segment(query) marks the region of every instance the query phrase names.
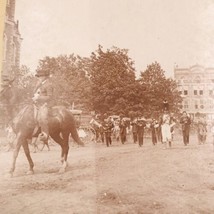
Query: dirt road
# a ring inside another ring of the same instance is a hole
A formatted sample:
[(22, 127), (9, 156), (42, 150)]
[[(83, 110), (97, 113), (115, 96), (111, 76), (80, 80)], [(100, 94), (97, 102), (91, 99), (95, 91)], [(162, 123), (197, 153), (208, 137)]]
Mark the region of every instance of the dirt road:
[(87, 144), (85, 148), (71, 147), (69, 154), (69, 167), (66, 173), (60, 175), (58, 172), (60, 165), (60, 148), (56, 145), (51, 147), (51, 152), (45, 151), (32, 154), (35, 165), (35, 175), (25, 175), (28, 165), (22, 150), (18, 158), (16, 170), (13, 178), (8, 178), (6, 173), (9, 168), (12, 156), (12, 152), (8, 152), (0, 151), (0, 213), (3, 214), (73, 214), (108, 213), (129, 214), (152, 213), (168, 214), (214, 213), (214, 154), (211, 143), (203, 145), (197, 145), (196, 141), (192, 138), (190, 145), (186, 147), (177, 139), (173, 144), (173, 148), (164, 150), (162, 143), (155, 146), (151, 144), (150, 139), (147, 139), (143, 147), (139, 148), (137, 145), (130, 142), (124, 145), (116, 143), (112, 146), (108, 148), (101, 144)]

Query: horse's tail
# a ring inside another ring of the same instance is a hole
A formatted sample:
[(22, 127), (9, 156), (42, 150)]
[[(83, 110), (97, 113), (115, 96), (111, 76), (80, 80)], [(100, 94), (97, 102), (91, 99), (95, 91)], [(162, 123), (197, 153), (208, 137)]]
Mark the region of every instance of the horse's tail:
[(79, 145), (84, 146), (84, 144), (82, 140), (81, 140), (77, 131), (76, 122), (72, 114), (72, 113), (67, 110), (68, 114), (66, 114), (68, 118), (67, 119), (66, 121), (68, 121), (68, 125), (70, 133), (74, 141)]
[(52, 108), (52, 114), (56, 116), (54, 117), (59, 117), (58, 122), (59, 122), (59, 126), (61, 126), (61, 130), (63, 131), (63, 130), (70, 133), (74, 141), (79, 145), (84, 146), (84, 144), (80, 138), (77, 131), (76, 124), (74, 117), (70, 111), (68, 110), (63, 106), (56, 106)]

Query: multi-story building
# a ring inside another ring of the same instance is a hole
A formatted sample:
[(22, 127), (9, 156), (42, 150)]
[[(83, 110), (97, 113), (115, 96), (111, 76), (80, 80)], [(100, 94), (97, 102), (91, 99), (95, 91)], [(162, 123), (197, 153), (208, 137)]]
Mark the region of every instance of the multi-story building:
[(13, 71), (14, 73), (13, 68), (15, 67), (19, 67), (20, 63), (20, 48), (22, 39), (19, 30), (19, 22), (15, 20), (15, 0), (7, 0), (6, 9), (5, 20), (5, 24), (3, 38), (3, 54), (2, 71), (2, 75), (10, 76), (14, 76)]
[(194, 116), (195, 114), (200, 113), (206, 115), (208, 118), (213, 119), (214, 117), (214, 68), (206, 68), (202, 66), (198, 65), (194, 65), (194, 66), (187, 68), (179, 68), (177, 65), (174, 69), (174, 77), (178, 84), (178, 89), (183, 97), (182, 110), (185, 111)]

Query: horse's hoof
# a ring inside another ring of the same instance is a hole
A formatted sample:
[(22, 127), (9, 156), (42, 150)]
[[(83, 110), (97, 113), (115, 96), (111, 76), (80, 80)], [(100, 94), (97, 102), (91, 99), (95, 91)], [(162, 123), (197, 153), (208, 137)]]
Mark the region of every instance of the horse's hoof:
[(34, 171), (32, 170), (30, 170), (25, 174), (29, 175), (33, 175), (34, 173)]

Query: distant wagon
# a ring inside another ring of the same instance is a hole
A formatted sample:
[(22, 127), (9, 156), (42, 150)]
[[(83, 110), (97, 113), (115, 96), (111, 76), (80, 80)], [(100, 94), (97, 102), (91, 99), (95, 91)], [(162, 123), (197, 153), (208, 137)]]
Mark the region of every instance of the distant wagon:
[(78, 129), (79, 136), (85, 140), (86, 141), (91, 141), (91, 140), (94, 136), (94, 131), (91, 127), (90, 122), (92, 118), (93, 117), (89, 114), (84, 114), (82, 110), (75, 109), (71, 109), (70, 111), (73, 115), (75, 119), (76, 125), (76, 126)]

